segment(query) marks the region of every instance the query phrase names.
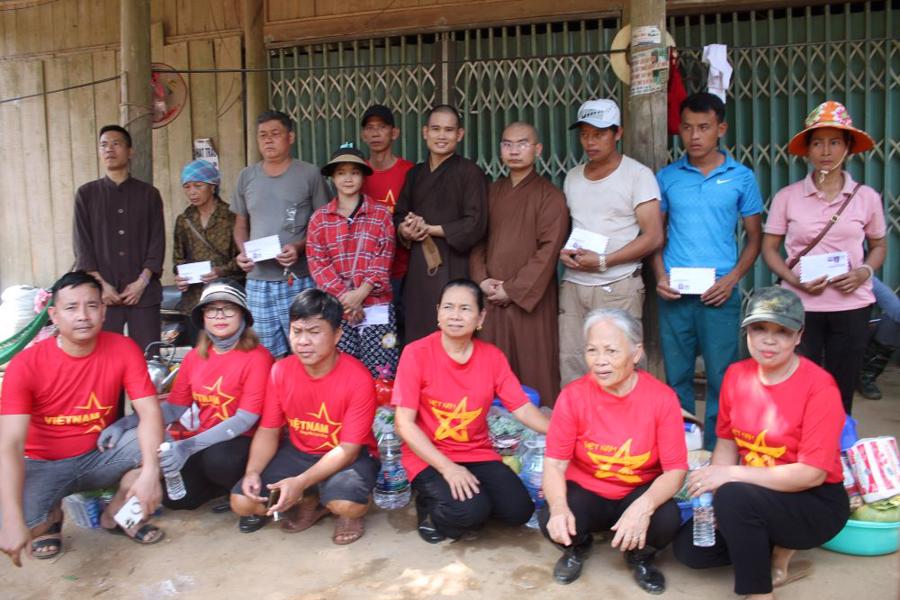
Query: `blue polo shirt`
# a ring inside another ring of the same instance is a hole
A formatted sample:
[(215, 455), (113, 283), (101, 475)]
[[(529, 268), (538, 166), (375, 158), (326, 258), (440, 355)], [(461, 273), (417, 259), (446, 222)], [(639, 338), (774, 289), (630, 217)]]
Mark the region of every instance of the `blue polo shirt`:
[(668, 216), (666, 245), (663, 251), (664, 266), (667, 272), (673, 267), (715, 267), (717, 279), (734, 269), (738, 256), (736, 229), (739, 218), (761, 213), (763, 209), (762, 198), (753, 172), (722, 151), (725, 158), (724, 163), (705, 176), (689, 162), (686, 154), (679, 160), (662, 169), (657, 175), (661, 196), (660, 210)]

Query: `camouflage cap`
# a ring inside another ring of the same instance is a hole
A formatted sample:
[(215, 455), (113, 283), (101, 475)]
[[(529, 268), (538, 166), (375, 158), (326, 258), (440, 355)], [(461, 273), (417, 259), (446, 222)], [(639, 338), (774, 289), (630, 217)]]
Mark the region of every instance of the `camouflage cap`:
[(754, 322), (773, 322), (795, 331), (802, 330), (804, 323), (804, 308), (800, 299), (794, 292), (777, 286), (773, 286), (756, 290), (749, 303), (746, 315), (741, 323), (742, 328)]

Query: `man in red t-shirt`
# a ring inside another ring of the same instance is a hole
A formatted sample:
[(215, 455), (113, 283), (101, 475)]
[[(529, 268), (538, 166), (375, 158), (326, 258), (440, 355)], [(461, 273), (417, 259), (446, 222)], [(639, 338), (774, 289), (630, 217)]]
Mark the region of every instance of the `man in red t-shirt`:
[[(397, 126), (392, 111), (385, 106), (376, 104), (369, 107), (363, 115), (361, 122), (361, 137), (369, 150), (369, 164), (374, 172), (366, 177), (362, 189), (363, 193), (386, 204), (393, 212), (408, 171), (414, 166), (413, 162), (394, 155), (392, 148), (393, 143), (400, 136), (400, 130)], [(402, 340), (403, 320), (401, 300), (402, 285), (408, 268), (409, 258), (409, 249), (398, 244), (396, 247), (390, 275), (397, 323)]]
[[(118, 486), (118, 490), (101, 517), (101, 527), (122, 533), (112, 518), (129, 497), (137, 497), (144, 515), (151, 515), (160, 504), (161, 494), (157, 449), (163, 438), (163, 424), (155, 390), (150, 381), (143, 356), (136, 343), (119, 334), (101, 331), (106, 310), (99, 281), (81, 270), (64, 275), (52, 288), (53, 304), (49, 313), (60, 334), (19, 353), (6, 370), (0, 403), (0, 550), (9, 555), (16, 566), (21, 566), (21, 551), (31, 542), (32, 556), (46, 560), (61, 551), (62, 498), (76, 492)], [(116, 416), (116, 407), (123, 388), (140, 418), (138, 426), (124, 432), (113, 445), (98, 446), (99, 435)], [(163, 538), (163, 531), (143, 521), (124, 533), (140, 544), (154, 544)]]
[[(317, 289), (306, 289), (297, 296), (290, 307), (290, 342), (293, 355), (280, 360), (271, 370), (260, 425), (254, 437), (244, 478), (232, 490), (231, 509), (241, 517), (240, 530), (246, 533), (258, 530), (269, 516), (291, 511), (280, 527), (291, 533), (305, 530), (331, 512), (338, 517), (332, 539), (338, 545), (353, 543), (365, 533), (363, 520), (378, 471), (377, 446), (371, 430), (375, 411), (374, 382), (364, 365), (356, 359), (336, 350), (341, 334), (342, 305), (336, 297)], [(289, 431), (289, 442), (279, 445), (284, 426)], [(279, 494), (268, 507), (270, 494)]]

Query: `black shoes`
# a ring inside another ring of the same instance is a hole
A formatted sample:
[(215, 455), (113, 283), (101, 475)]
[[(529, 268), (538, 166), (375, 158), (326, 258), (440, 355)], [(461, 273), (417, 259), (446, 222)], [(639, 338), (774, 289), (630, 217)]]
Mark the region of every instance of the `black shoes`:
[(626, 563), (632, 570), (633, 576), (640, 588), (649, 593), (654, 594), (662, 594), (666, 590), (665, 578), (663, 574), (653, 563), (655, 552), (649, 552), (645, 551), (632, 551), (626, 552), (625, 557)]
[(436, 544), (445, 540), (447, 537), (437, 530), (429, 516), (425, 516), (419, 523), (417, 528), (419, 536), (425, 541), (431, 544)]
[(252, 533), (262, 528), (270, 518), (253, 515), (249, 516), (240, 517), (239, 522), (239, 529), (241, 533)]
[(581, 573), (584, 563), (591, 553), (593, 542), (593, 537), (588, 537), (588, 541), (576, 546), (571, 546), (564, 548), (562, 557), (556, 563), (553, 571), (554, 579), (561, 584), (569, 584), (577, 580)]

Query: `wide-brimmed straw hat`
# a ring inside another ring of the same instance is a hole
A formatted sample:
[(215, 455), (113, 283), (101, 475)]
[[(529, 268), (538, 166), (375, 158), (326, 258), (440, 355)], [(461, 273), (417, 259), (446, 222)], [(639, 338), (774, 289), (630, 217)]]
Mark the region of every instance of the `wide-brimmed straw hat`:
[(805, 120), (805, 127), (790, 140), (788, 147), (790, 153), (799, 156), (808, 156), (807, 136), (810, 131), (821, 128), (833, 128), (849, 132), (852, 137), (852, 142), (847, 153), (852, 154), (863, 152), (873, 148), (875, 144), (874, 140), (865, 132), (854, 127), (849, 112), (844, 105), (838, 102), (829, 100), (821, 104), (811, 111)]
[(365, 176), (370, 176), (374, 172), (365, 160), (361, 152), (352, 146), (345, 144), (336, 150), (332, 155), (328, 163), (322, 167), (321, 172), (323, 176), (328, 177), (332, 176), (338, 165), (346, 163), (353, 164), (359, 167)]

